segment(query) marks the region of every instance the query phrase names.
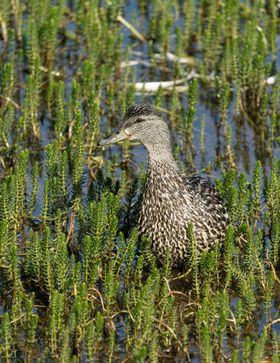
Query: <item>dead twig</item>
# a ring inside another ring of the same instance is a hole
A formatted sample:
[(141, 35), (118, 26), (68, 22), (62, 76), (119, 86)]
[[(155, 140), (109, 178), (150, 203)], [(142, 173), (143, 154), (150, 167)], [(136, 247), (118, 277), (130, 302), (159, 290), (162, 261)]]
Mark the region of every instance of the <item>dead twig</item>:
[(146, 40), (142, 34), (137, 30), (125, 19), (120, 15), (118, 15), (116, 19), (118, 21), (124, 25), (124, 26), (128, 28), (135, 37), (142, 42), (145, 42)]

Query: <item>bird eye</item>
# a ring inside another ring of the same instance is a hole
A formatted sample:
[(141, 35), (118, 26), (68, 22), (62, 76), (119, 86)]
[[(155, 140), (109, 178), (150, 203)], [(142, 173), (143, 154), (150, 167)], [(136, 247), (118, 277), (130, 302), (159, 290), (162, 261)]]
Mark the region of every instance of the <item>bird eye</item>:
[(141, 118), (137, 118), (135, 122), (138, 123), (145, 121)]

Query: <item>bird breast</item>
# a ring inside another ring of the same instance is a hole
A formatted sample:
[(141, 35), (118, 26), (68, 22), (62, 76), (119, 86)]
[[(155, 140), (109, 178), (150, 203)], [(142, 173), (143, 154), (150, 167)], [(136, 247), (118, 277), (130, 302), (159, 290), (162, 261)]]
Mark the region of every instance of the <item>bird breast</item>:
[(151, 239), (153, 248), (160, 260), (164, 259), (168, 248), (172, 257), (172, 265), (178, 265), (185, 262), (187, 251), (189, 247), (188, 226), (192, 224), (195, 237), (195, 242), (199, 251), (207, 249), (215, 243), (223, 238), (228, 220), (228, 216), (219, 196), (214, 187), (198, 178), (195, 179), (189, 178), (185, 180), (178, 172), (168, 165), (159, 163), (154, 167), (149, 169), (144, 191), (142, 197), (138, 222), (140, 232), (144, 234)]

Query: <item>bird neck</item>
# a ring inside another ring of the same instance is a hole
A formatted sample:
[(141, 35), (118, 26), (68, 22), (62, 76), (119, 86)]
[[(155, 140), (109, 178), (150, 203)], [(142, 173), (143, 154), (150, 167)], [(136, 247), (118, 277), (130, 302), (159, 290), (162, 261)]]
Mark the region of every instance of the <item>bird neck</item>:
[(164, 165), (163, 164), (167, 165), (170, 169), (178, 172), (178, 167), (172, 153), (171, 145), (169, 140), (165, 140), (164, 147), (163, 149), (162, 144), (163, 146), (162, 142), (158, 144), (156, 143), (152, 144), (147, 147), (148, 151), (149, 161), (149, 167), (152, 168), (156, 168), (160, 165)]
[(179, 173), (179, 170), (176, 162), (172, 154), (171, 149), (168, 153), (166, 150), (162, 151), (157, 149), (151, 149), (153, 150), (148, 150), (149, 152), (149, 169), (152, 170), (156, 170), (161, 169), (163, 168), (168, 170), (172, 173)]
[(152, 198), (162, 198), (162, 195), (167, 192), (169, 194), (175, 195), (178, 191), (178, 186), (180, 186), (182, 182), (181, 176), (179, 170), (175, 161), (173, 157), (171, 158), (150, 158), (148, 167), (147, 178), (145, 188), (145, 193), (152, 196)]

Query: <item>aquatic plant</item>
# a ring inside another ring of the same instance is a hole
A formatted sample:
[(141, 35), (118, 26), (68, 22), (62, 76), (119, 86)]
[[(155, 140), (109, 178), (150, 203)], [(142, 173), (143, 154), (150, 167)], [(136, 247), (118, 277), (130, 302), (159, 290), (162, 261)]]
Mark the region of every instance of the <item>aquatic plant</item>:
[[(275, 1), (239, 2), (235, 0), (205, 2), (185, 1), (137, 1), (132, 5), (125, 1), (14, 1), (2, 0), (0, 4), (0, 296), (0, 360), (5, 362), (54, 361), (161, 361), (168, 360), (193, 361), (279, 361), (279, 291), (280, 211), (279, 22), (279, 10)], [(214, 178), (230, 212), (232, 225), (228, 228), (224, 245), (204, 254), (199, 261), (193, 244), (186, 271), (172, 271), (168, 257), (162, 267), (158, 265), (148, 240), (131, 227), (129, 217), (145, 181), (143, 148), (126, 143), (103, 152), (97, 145), (98, 138), (116, 127), (128, 104), (143, 101), (154, 103), (168, 120), (177, 162), (186, 173), (202, 173)]]

